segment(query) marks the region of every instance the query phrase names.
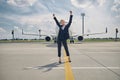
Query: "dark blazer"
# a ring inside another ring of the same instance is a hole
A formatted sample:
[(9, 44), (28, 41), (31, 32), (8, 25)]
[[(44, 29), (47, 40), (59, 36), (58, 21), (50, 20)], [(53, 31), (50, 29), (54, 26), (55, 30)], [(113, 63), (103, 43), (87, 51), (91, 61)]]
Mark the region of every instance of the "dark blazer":
[(72, 22), (72, 19), (73, 15), (70, 15), (69, 21), (67, 25), (66, 24), (64, 30), (62, 30), (62, 24), (61, 26), (56, 17), (54, 17), (54, 19), (59, 28), (59, 31), (57, 39), (59, 40), (63, 40), (61, 41), (66, 40), (69, 38), (69, 30), (68, 30)]

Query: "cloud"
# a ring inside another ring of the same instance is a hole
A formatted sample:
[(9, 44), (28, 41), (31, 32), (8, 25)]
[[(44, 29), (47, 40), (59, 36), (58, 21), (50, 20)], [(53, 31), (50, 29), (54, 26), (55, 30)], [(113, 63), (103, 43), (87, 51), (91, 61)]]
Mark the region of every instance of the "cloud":
[(120, 0), (114, 0), (113, 6), (112, 6), (111, 10), (116, 14), (116, 18), (120, 18)]
[(19, 31), (17, 32), (21, 32), (21, 31), (20, 27), (16, 26), (14, 26), (14, 30)]
[[(53, 32), (55, 31), (56, 25), (53, 19), (52, 14), (53, 13), (55, 13), (58, 20), (63, 19), (64, 19), (67, 21), (68, 21), (69, 15), (69, 10), (72, 10), (74, 15), (72, 26), (71, 25), (72, 30), (78, 34), (82, 31), (81, 26), (81, 12), (84, 12), (82, 11), (83, 9), (86, 15), (85, 18), (85, 32), (86, 34), (89, 29), (89, 32), (93, 33), (94, 32), (103, 32), (106, 26), (110, 27), (109, 26), (118, 24), (119, 26), (119, 22), (116, 22), (116, 18), (114, 16), (114, 12), (116, 15), (116, 17), (120, 17), (119, 15), (117, 15), (119, 11), (119, 0), (114, 0), (114, 2), (113, 4), (113, 0), (108, 0), (110, 1), (104, 0), (0, 0), (0, 24), (4, 30), (5, 29), (8, 33), (7, 34), (11, 35), (11, 30), (15, 29), (16, 36), (21, 38), (24, 36), (20, 34), (22, 29), (26, 30), (25, 31), (25, 32), (32, 33), (38, 33), (38, 30), (41, 29), (43, 30), (42, 34), (51, 34), (50, 31)], [(108, 36), (114, 36), (114, 34), (112, 34)], [(113, 7), (113, 9), (111, 9), (111, 4)], [(111, 32), (113, 28), (114, 30), (114, 25), (113, 27), (111, 30)], [(33, 38), (30, 36), (29, 36), (29, 37)], [(26, 35), (25, 38), (27, 37)], [(96, 34), (95, 36), (97, 36)], [(7, 37), (9, 37), (8, 35)]]
[(36, 14), (40, 14), (53, 13), (51, 12), (58, 13), (63, 13), (64, 11), (68, 11), (72, 9), (73, 6), (71, 5), (70, 0), (4, 0), (6, 1), (2, 0), (0, 4), (0, 12), (7, 14), (18, 15), (27, 15)]
[(31, 6), (37, 1), (35, 0), (7, 0), (7, 3), (11, 5), (19, 7), (24, 7)]
[(10, 37), (10, 34), (8, 37), (8, 33), (9, 34), (7, 30), (6, 30), (2, 27), (0, 27), (0, 39), (6, 39)]
[(1, 27), (0, 26), (0, 31), (1, 33), (5, 33), (7, 31)]
[(40, 8), (40, 10), (43, 10), (44, 9), (42, 4), (40, 4), (38, 0), (1, 0), (0, 3), (0, 13), (4, 14), (4, 13), (8, 15), (8, 14), (11, 15), (9, 14), (14, 15), (30, 15), (36, 13), (38, 13)]
[(102, 6), (105, 2), (105, 0), (71, 0), (71, 2), (75, 7), (86, 8), (91, 8), (93, 6)]
[(99, 6), (101, 6), (107, 1), (105, 0), (97, 0), (99, 4)]

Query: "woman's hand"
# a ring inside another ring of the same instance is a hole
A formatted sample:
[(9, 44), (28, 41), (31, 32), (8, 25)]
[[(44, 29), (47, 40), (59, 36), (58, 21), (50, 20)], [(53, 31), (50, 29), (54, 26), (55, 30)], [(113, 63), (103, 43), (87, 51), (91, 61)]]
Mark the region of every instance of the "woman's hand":
[(55, 14), (53, 14), (53, 17), (55, 17)]
[(70, 15), (72, 15), (72, 11), (70, 11)]

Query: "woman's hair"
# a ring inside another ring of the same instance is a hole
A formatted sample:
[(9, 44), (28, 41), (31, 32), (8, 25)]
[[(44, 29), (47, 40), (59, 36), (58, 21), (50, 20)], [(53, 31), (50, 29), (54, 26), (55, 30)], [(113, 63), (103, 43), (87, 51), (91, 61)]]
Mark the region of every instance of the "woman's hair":
[(61, 19), (60, 22), (61, 25), (65, 25), (65, 20)]

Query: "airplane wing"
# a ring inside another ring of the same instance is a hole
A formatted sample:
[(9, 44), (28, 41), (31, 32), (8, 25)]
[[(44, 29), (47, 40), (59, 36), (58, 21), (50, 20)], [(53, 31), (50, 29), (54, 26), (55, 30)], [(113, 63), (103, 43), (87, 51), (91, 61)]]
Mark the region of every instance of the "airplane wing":
[(82, 41), (84, 38), (84, 36), (94, 35), (99, 34), (105, 34), (109, 31), (106, 30), (108, 29), (106, 28), (105, 32), (97, 33), (86, 34), (78, 35), (74, 34), (74, 36), (70, 30), (70, 41), (73, 42), (75, 41), (72, 39), (76, 39), (76, 38), (80, 41)]
[(46, 35), (36, 34), (32, 34), (24, 33), (23, 28), (22, 30), (22, 35), (27, 35), (38, 36), (48, 36)]
[(107, 29), (107, 27), (105, 32), (97, 33), (85, 34), (81, 35), (83, 36), (86, 36), (99, 34), (106, 34), (108, 32)]

